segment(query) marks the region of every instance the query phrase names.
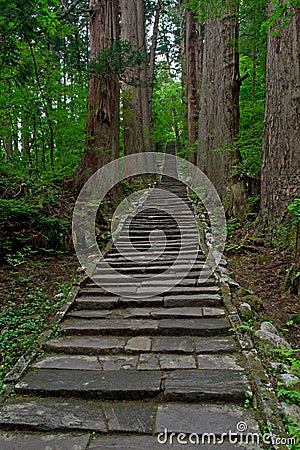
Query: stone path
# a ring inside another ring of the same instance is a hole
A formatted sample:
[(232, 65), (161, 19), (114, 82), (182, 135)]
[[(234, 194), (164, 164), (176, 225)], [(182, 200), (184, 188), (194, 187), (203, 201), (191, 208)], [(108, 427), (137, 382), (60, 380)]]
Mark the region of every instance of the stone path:
[[(86, 283), (81, 289), (72, 308), (62, 322), (63, 334), (48, 341), (42, 354), (15, 386), (15, 394), (0, 408), (0, 449), (74, 449), (123, 450), (196, 448), (193, 444), (184, 445), (170, 434), (166, 444), (165, 432), (193, 434), (214, 433), (218, 438), (230, 430), (235, 433), (239, 422), (247, 423), (247, 432), (259, 430), (252, 411), (243, 407), (247, 393), (252, 391), (243, 366), (237, 344), (232, 336), (218, 285), (213, 277), (201, 285), (198, 281), (205, 259), (200, 249), (193, 267), (181, 282), (166, 292), (156, 294), (158, 286), (164, 286), (165, 280), (177, 280), (190, 262), (190, 254), (195, 248), (194, 237), (186, 244), (184, 258), (178, 267), (151, 285), (145, 283), (144, 278), (162, 273), (174, 262), (180, 246), (180, 231), (170, 215), (160, 212), (155, 206), (161, 206), (162, 198), (153, 191), (146, 203), (150, 206), (136, 215), (130, 227), (131, 239), (141, 252), (149, 249), (149, 232), (159, 227), (165, 230), (168, 240), (163, 257), (151, 262), (141, 256), (140, 262), (130, 262), (113, 247), (106, 258), (120, 273), (139, 278), (134, 297), (130, 295), (132, 284), (122, 283), (99, 265), (95, 276), (121, 291), (110, 294), (93, 282)], [(191, 207), (185, 186), (172, 178), (164, 177), (159, 187), (174, 192)], [(254, 446), (232, 444), (226, 441), (218, 446), (224, 449), (243, 448), (259, 448)], [(191, 224), (181, 217), (188, 235)], [(212, 448), (206, 441), (201, 448)], [(126, 225), (119, 238), (121, 244)], [(124, 238), (123, 253), (128, 244)]]

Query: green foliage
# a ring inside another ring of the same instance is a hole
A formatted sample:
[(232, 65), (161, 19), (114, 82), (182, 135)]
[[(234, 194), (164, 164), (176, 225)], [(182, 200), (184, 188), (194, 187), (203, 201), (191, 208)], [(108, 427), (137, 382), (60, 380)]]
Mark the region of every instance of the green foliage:
[(211, 1), (203, 0), (190, 0), (185, 6), (192, 10), (197, 18), (202, 22), (211, 19), (215, 19), (223, 16), (228, 14), (237, 13), (239, 4), (238, 0), (209, 0)]
[(271, 27), (271, 35), (275, 35), (290, 24), (292, 17), (296, 14), (296, 9), (300, 8), (300, 1), (298, 0), (285, 1), (277, 0), (273, 0), (273, 10), (268, 18), (262, 25), (262, 31), (266, 33)]
[(130, 42), (117, 40), (113, 43), (111, 47), (101, 51), (99, 55), (90, 62), (90, 72), (108, 76), (118, 75), (121, 79), (125, 77), (127, 83), (129, 81), (133, 84), (138, 81), (132, 78), (128, 80), (127, 73), (130, 68), (140, 65), (145, 61), (146, 57), (145, 53), (140, 50), (134, 50)]
[(42, 332), (47, 328), (47, 321), (50, 314), (54, 314), (59, 308), (65, 300), (65, 296), (59, 299), (55, 304), (39, 287), (33, 291), (27, 292), (24, 302), (20, 305), (13, 301), (10, 301), (7, 307), (0, 311), (0, 326), (1, 330), (0, 349), (2, 355), (2, 364), (0, 372), (0, 392), (5, 373), (13, 366), (18, 358), (34, 348), (37, 344), (37, 339)]
[(184, 129), (185, 125), (184, 123), (185, 119), (184, 117), (185, 107), (182, 101), (182, 87), (180, 82), (172, 79), (165, 79), (165, 75), (162, 71), (157, 78), (154, 88), (153, 97), (154, 136), (154, 141), (162, 145), (168, 142), (173, 141), (180, 136)]
[(19, 199), (0, 199), (0, 221), (2, 224), (0, 234), (0, 254), (2, 253), (10, 264), (16, 266), (22, 264), (27, 261), (29, 257), (39, 249), (43, 251), (51, 250), (60, 248), (64, 243), (65, 236), (68, 234), (70, 225), (67, 219), (52, 214), (53, 209), (58, 205), (59, 200), (57, 197), (49, 198), (45, 196), (31, 197), (30, 200), (26, 197)]
[(82, 153), (85, 135), (87, 83), (87, 53), (86, 36), (79, 31), (85, 19), (84, 13), (76, 17), (76, 5), (73, 9), (72, 22), (68, 15), (62, 20), (61, 5), (55, 0), (44, 0), (23, 2), (19, 0), (6, 2), (0, 0), (0, 59), (1, 67), (0, 88), (1, 92), (0, 107), (0, 163), (11, 173), (22, 173), (22, 177), (39, 178), (50, 170), (59, 174), (60, 178), (71, 173), (78, 163)]
[(300, 220), (300, 198), (297, 198), (287, 207), (290, 213), (296, 218), (297, 222), (299, 222)]

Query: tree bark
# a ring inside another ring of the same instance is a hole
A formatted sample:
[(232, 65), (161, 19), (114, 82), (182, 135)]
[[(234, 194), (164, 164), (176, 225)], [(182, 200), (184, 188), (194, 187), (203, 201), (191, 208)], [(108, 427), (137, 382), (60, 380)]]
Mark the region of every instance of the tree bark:
[(228, 213), (239, 217), (243, 215), (246, 201), (245, 187), (242, 180), (236, 179), (232, 176), (233, 167), (240, 161), (240, 154), (235, 144), (239, 130), (239, 94), (241, 80), (239, 74), (239, 63), (237, 47), (238, 39), (238, 15), (233, 6), (229, 13), (220, 18), (206, 20), (205, 24), (202, 80), (201, 84), (198, 141), (198, 165), (207, 175), (215, 186)]
[[(120, 94), (119, 79), (118, 75), (112, 74), (104, 74), (92, 73), (89, 78), (88, 95), (88, 114), (86, 128), (86, 132), (87, 136), (84, 154), (75, 174), (75, 184), (78, 189), (97, 169), (103, 166), (110, 161), (118, 157), (119, 153), (119, 112)], [(91, 58), (96, 58), (103, 50), (111, 47), (115, 41), (119, 39), (119, 6), (117, 0), (90, 0), (90, 38)]]
[[(300, 175), (300, 135), (299, 130), (300, 108), (300, 9), (291, 8), (295, 14), (289, 21), (289, 25), (283, 28), (277, 25), (278, 32), (274, 35), (274, 26), (268, 31), (266, 70), (266, 85), (265, 122), (263, 144), (263, 153), (261, 175), (261, 204), (260, 217), (261, 223), (272, 235), (284, 220), (287, 213), (287, 206), (299, 195)], [(269, 0), (268, 5), (269, 15), (273, 10), (273, 1)]]
[(144, 4), (143, 0), (120, 0), (121, 12), (121, 40), (130, 42), (133, 50), (142, 52), (145, 57), (145, 61), (138, 66), (132, 67), (127, 72), (127, 76), (128, 80), (122, 81), (123, 101), (124, 155), (152, 150), (151, 135), (150, 107), (148, 93), (149, 84), (145, 24)]
[(151, 132), (153, 129), (153, 108), (152, 104), (153, 92), (153, 86), (155, 74), (155, 62), (157, 46), (158, 42), (159, 26), (161, 12), (162, 4), (162, 0), (158, 0), (156, 9), (155, 13), (155, 17), (154, 21), (152, 38), (150, 54), (149, 63), (149, 83), (150, 81), (148, 92), (149, 110), (151, 125)]
[(189, 161), (196, 165), (197, 163), (197, 152), (195, 146), (198, 138), (199, 116), (199, 108), (200, 96), (199, 98), (200, 82), (202, 73), (203, 51), (203, 24), (194, 18), (193, 12), (186, 8), (186, 81), (188, 121), (188, 133), (189, 155)]

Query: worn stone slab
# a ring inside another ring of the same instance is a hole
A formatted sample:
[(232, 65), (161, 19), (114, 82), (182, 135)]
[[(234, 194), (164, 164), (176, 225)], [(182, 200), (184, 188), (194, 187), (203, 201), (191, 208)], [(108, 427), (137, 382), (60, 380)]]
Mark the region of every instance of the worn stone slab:
[[(178, 442), (176, 436), (167, 436), (166, 438), (164, 434), (160, 436), (160, 443), (157, 436), (100, 436), (98, 437), (90, 443), (88, 448), (92, 450), (163, 450), (161, 449), (170, 450), (184, 450), (182, 449), (194, 450), (199, 447), (204, 450), (212, 450), (212, 444), (205, 443), (202, 445), (200, 440), (200, 445), (195, 445), (195, 439), (193, 444), (183, 444)], [(232, 450), (236, 449), (243, 450), (257, 450), (261, 448), (258, 446), (250, 446), (248, 443), (247, 447), (242, 445), (236, 445), (226, 442), (222, 443), (224, 444), (218, 446), (224, 450)], [(188, 442), (187, 437), (185, 436), (181, 436), (181, 440)]]
[(239, 402), (244, 401), (246, 392), (250, 392), (250, 387), (244, 372), (231, 370), (191, 370), (183, 371), (179, 370), (169, 374), (165, 381), (165, 388), (164, 395), (166, 400), (177, 401), (204, 401), (209, 400)]
[(132, 370), (136, 369), (138, 357), (136, 356), (131, 356), (121, 355), (113, 356), (106, 355), (102, 356), (99, 356), (98, 358), (103, 370), (110, 370), (108, 371), (117, 370)]
[(35, 368), (46, 369), (65, 369), (92, 370), (101, 370), (101, 367), (96, 357), (95, 356), (77, 355), (73, 355), (55, 356), (45, 355), (38, 361), (31, 366)]
[(78, 295), (79, 297), (84, 296), (98, 296), (107, 294), (107, 291), (102, 288), (101, 286), (96, 285), (92, 287), (84, 287), (79, 291)]
[(195, 358), (191, 355), (178, 355), (171, 354), (167, 355), (160, 355), (159, 358), (160, 362), (160, 366), (162, 370), (175, 369), (196, 369), (196, 363)]
[(222, 306), (222, 301), (220, 296), (216, 294), (212, 294), (206, 293), (191, 295), (175, 295), (171, 293), (170, 295), (164, 297), (164, 307), (194, 307), (198, 306), (202, 307), (207, 306), (211, 307), (216, 306)]
[(88, 443), (91, 435), (87, 433), (83, 434), (70, 434), (72, 433), (57, 434), (41, 433), (29, 434), (17, 432), (16, 433), (10, 432), (2, 432), (0, 435), (0, 446), (1, 450), (83, 450), (87, 449)]
[(195, 343), (196, 353), (232, 353), (237, 351), (237, 347), (235, 342), (232, 337), (218, 337), (214, 338), (195, 338)]
[(210, 285), (203, 286), (199, 285), (191, 286), (182, 286), (179, 284), (173, 287), (170, 291), (174, 296), (177, 292), (179, 295), (198, 295), (209, 294), (220, 297), (218, 293), (220, 288), (215, 285), (215, 281), (213, 280)]
[(174, 336), (170, 337), (167, 337), (153, 337), (152, 342), (152, 351), (162, 353), (192, 353), (194, 350), (193, 346), (193, 342), (191, 338), (186, 336), (178, 337)]
[(115, 310), (97, 310), (91, 309), (83, 310), (85, 309), (81, 309), (76, 311), (72, 311), (67, 314), (67, 318), (94, 319), (104, 319), (117, 318), (119, 314), (115, 312)]
[(161, 376), (159, 372), (151, 371), (142, 372), (138, 371), (92, 371), (74, 370), (70, 371), (62, 370), (34, 369), (27, 374), (15, 387), (16, 392), (24, 394), (45, 395), (76, 396), (109, 399), (135, 399), (153, 397), (159, 394), (160, 390), (160, 380)]
[(166, 428), (171, 432), (180, 433), (182, 432), (187, 434), (194, 433), (201, 435), (204, 433), (212, 433), (219, 437), (224, 433), (228, 433), (230, 429), (234, 433), (238, 433), (237, 426), (238, 422), (244, 422), (247, 427), (246, 432), (251, 433), (259, 432), (259, 427), (252, 414), (244, 408), (234, 404), (224, 405), (200, 404), (168, 404), (158, 406), (155, 425), (155, 432), (158, 433), (164, 432)]
[(155, 318), (153, 319), (170, 318), (200, 318), (203, 316), (203, 312), (201, 307), (179, 307), (177, 308), (167, 308), (158, 310), (154, 310), (150, 312), (150, 317)]
[(163, 297), (159, 296), (143, 297), (143, 296), (139, 298), (137, 297), (134, 298), (130, 297), (122, 297), (121, 295), (119, 302), (120, 306), (125, 307), (150, 307), (163, 306)]
[(139, 357), (138, 370), (160, 370), (160, 364), (158, 356), (150, 353), (148, 354), (141, 354)]
[(72, 354), (95, 354), (93, 355), (102, 354), (115, 354), (122, 353), (128, 338), (124, 337), (79, 337), (68, 336), (49, 340), (46, 344), (46, 349), (49, 350), (59, 352), (64, 352)]
[[(44, 431), (77, 430), (107, 432), (107, 428), (104, 419), (101, 408), (96, 402), (83, 400), (67, 400), (47, 398), (37, 398), (29, 400), (25, 398), (14, 398), (8, 400), (2, 407), (0, 411), (0, 426), (4, 427), (27, 428), (34, 430)], [(45, 383), (47, 383), (47, 379), (45, 375)]]
[(219, 318), (211, 318), (209, 319), (164, 319), (160, 320), (159, 326), (159, 330), (161, 334), (168, 335), (184, 335), (203, 336), (222, 335), (227, 334), (229, 328), (229, 324), (226, 320)]
[(125, 349), (126, 352), (146, 352), (150, 351), (151, 347), (151, 339), (148, 337), (137, 336), (130, 339), (127, 342)]
[(118, 304), (118, 297), (107, 297), (105, 296), (101, 297), (94, 296), (90, 297), (78, 297), (75, 302), (77, 307), (81, 309), (111, 309), (115, 308)]
[(124, 317), (127, 318), (146, 318), (150, 319), (150, 313), (153, 311), (155, 311), (155, 308), (139, 307), (141, 308), (127, 308)]
[(225, 355), (198, 355), (198, 363), (199, 369), (208, 369), (212, 370), (216, 369), (221, 371), (222, 370), (243, 370), (243, 368), (236, 358), (237, 357)]
[(158, 322), (153, 320), (118, 319), (104, 320), (99, 319), (93, 320), (84, 320), (70, 319), (63, 322), (62, 329), (64, 330), (69, 334), (78, 334), (82, 333), (86, 335), (103, 335), (107, 334), (126, 335), (134, 335), (139, 334), (142, 332), (146, 334), (155, 334), (158, 330)]
[(103, 404), (103, 409), (108, 426), (109, 432), (124, 432), (148, 434), (152, 434), (154, 421), (154, 403), (134, 403), (130, 402), (116, 403), (112, 402), (108, 404)]
[(223, 308), (205, 307), (203, 309), (203, 316), (206, 317), (221, 317), (225, 316), (225, 311)]

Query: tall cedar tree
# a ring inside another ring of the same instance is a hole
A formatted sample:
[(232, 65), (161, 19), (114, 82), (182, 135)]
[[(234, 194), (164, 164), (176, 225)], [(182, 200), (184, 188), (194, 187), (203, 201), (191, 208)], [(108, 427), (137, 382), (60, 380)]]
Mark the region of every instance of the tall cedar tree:
[[(88, 114), (86, 126), (86, 143), (84, 153), (75, 175), (75, 183), (76, 187), (80, 187), (96, 170), (119, 156), (119, 135), (120, 97), (119, 76), (113, 73), (96, 73), (94, 72), (90, 74), (88, 90)], [(102, 51), (112, 47), (115, 42), (119, 39), (119, 4), (118, 0), (90, 0), (90, 40), (91, 60), (96, 59)]]
[[(288, 212), (286, 207), (299, 195), (300, 175), (300, 140), (299, 123), (300, 117), (299, 113), (300, 101), (300, 9), (292, 8), (294, 15), (288, 21), (288, 26), (282, 27), (279, 22), (270, 28), (268, 34), (266, 70), (266, 87), (265, 122), (263, 144), (263, 156), (261, 172), (261, 209), (260, 214), (262, 225), (272, 232), (282, 223)], [(269, 0), (268, 7), (270, 16), (274, 10), (273, 0)]]
[(199, 91), (201, 83), (203, 56), (203, 33), (204, 29), (203, 24), (194, 17), (194, 13), (189, 9), (187, 7), (186, 12), (186, 83), (188, 123), (188, 133), (189, 155), (189, 159), (193, 164), (197, 165), (197, 153), (194, 147), (197, 141), (198, 136), (199, 116)]
[[(281, 224), (287, 226), (288, 211), (287, 207), (296, 197), (300, 197), (300, 134), (299, 130), (300, 112), (300, 8), (290, 6), (289, 11), (293, 13), (292, 17), (286, 18), (287, 22), (284, 27), (279, 21), (268, 30), (266, 73), (266, 85), (265, 122), (263, 142), (263, 149), (261, 173), (261, 207), (260, 214), (261, 224), (272, 234)], [(297, 275), (300, 271), (300, 224), (298, 222), (296, 244), (295, 267), (294, 272), (296, 276), (295, 280), (296, 289), (300, 290), (300, 279)], [(274, 1), (268, 0), (268, 10), (270, 17), (274, 11)]]
[(148, 94), (149, 79), (148, 74), (145, 22), (144, 0), (120, 0), (121, 12), (121, 40), (130, 43), (134, 51), (140, 51), (145, 60), (140, 64), (127, 69), (127, 75), (122, 84), (123, 98), (123, 114), (124, 136), (124, 155), (141, 152), (145, 150), (151, 151), (151, 142), (150, 131), (151, 127), (150, 110), (150, 106)]
[(232, 214), (238, 217), (244, 214), (245, 200), (245, 190), (243, 181), (233, 177), (232, 172), (235, 165), (240, 162), (240, 152), (234, 147), (239, 131), (239, 95), (241, 80), (239, 73), (239, 61), (237, 48), (238, 40), (238, 6), (236, 0), (227, 2), (226, 8), (221, 17), (207, 19), (205, 23), (202, 78), (200, 94), (200, 103), (197, 164), (206, 173), (216, 188), (227, 210), (228, 214)]

